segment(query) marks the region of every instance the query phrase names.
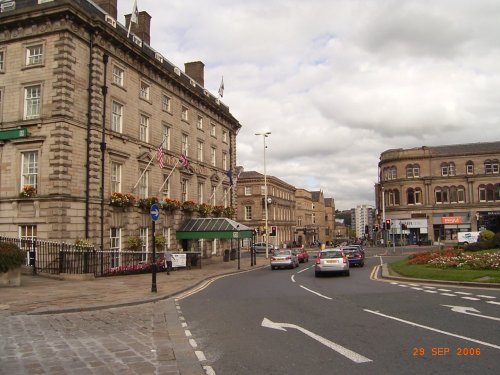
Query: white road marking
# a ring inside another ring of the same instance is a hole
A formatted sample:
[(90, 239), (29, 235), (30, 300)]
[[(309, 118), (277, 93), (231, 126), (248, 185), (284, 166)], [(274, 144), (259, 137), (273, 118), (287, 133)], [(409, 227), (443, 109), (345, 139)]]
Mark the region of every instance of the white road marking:
[(205, 361), (206, 361), (206, 358), (203, 352), (201, 351), (195, 351), (195, 353), (197, 357), (200, 362)]
[(410, 287), (409, 286), (404, 284), (399, 284), (398, 286), (406, 288)]
[(299, 274), (308, 270), (312, 268), (313, 267), (309, 267), (305, 268), (297, 272), (297, 274)]
[(181, 325), (184, 329), (185, 328), (187, 327), (187, 323), (183, 322), (182, 321)]
[(444, 331), (434, 328), (405, 320), (391, 316), (375, 311), (364, 309), (364, 311), (390, 319), (394, 320), (417, 327), (426, 329), (435, 332), (450, 336), (459, 338), (464, 340), (473, 342), (494, 348), (500, 350), (500, 346), (482, 341), (467, 337), (448, 332)]
[(481, 295), (475, 295), (478, 297), (490, 299), (496, 299), (496, 298), (495, 296)]
[(297, 325), (286, 323), (281, 323), (273, 322), (266, 318), (264, 318), (261, 324), (263, 327), (270, 328), (287, 332), (286, 328), (293, 328), (298, 330), (302, 332), (308, 336), (316, 340), (324, 345), (349, 359), (356, 363), (360, 363), (371, 362), (373, 361), (355, 352), (348, 349), (325, 338), (320, 336)]
[(424, 290), (424, 292), (429, 293), (439, 293), (437, 291), (431, 290)]
[(471, 307), (460, 306), (446, 305), (441, 305), (447, 307), (451, 307), (451, 311), (461, 313), (463, 314), (475, 316), (488, 319), (500, 321), (500, 318), (484, 315), (480, 314), (480, 311), (475, 309)]
[(191, 330), (185, 330), (185, 334), (187, 337), (191, 337), (192, 335), (190, 331)]
[(384, 265), (383, 264), (383, 261), (382, 256), (379, 256), (380, 260), (380, 266)]
[(472, 293), (466, 292), (455, 292), (456, 294), (467, 295), (472, 295)]
[(441, 295), (445, 296), (458, 297), (454, 294), (446, 293), (440, 293)]
[(430, 286), (423, 286), (423, 288), (432, 289), (436, 289), (436, 287)]
[(445, 289), (437, 289), (438, 291), (447, 292), (451, 292), (451, 290)]
[(417, 287), (411, 287), (411, 289), (418, 290), (423, 290), (423, 288)]
[(392, 282), (389, 284), (395, 285), (399, 285), (399, 283), (397, 282)]
[(319, 296), (328, 300), (332, 300), (332, 298), (330, 297), (325, 296), (319, 293), (307, 288), (302, 285), (300, 285), (300, 287), (310, 292)]
[(487, 301), (486, 303), (491, 304), (500, 305), (500, 302), (491, 301)]
[(476, 301), (480, 300), (479, 298), (471, 297), (461, 297), (459, 298), (470, 300)]
[(195, 348), (197, 347), (197, 342), (193, 339), (189, 339), (189, 342), (192, 347)]
[(292, 282), (295, 283), (295, 277), (294, 279), (295, 275), (292, 275), (291, 278)]
[(411, 283), (407, 285), (418, 287), (420, 285), (418, 284), (414, 284)]
[(216, 375), (216, 374), (212, 367), (210, 366), (203, 366), (203, 368), (205, 371), (206, 375)]

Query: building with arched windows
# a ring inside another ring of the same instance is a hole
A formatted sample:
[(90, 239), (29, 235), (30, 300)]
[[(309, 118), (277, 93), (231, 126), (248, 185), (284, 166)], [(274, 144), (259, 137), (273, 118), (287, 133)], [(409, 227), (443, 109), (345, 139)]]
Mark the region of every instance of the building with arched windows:
[[(429, 147), (425, 146), (409, 149), (392, 149), (384, 151), (380, 156), (379, 169), (379, 182), (375, 188), (378, 220), (381, 225), (388, 218), (391, 222), (391, 233), (397, 241), (402, 239), (408, 243), (430, 242), (453, 243), (457, 241), (457, 233), (463, 231), (473, 231), (487, 229), (500, 233), (500, 142), (492, 142)], [(401, 230), (405, 225), (407, 230)]]

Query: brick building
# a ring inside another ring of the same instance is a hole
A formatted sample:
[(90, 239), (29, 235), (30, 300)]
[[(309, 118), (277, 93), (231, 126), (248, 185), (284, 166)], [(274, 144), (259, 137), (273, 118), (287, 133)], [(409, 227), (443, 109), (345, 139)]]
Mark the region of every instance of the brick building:
[[(137, 199), (156, 198), (231, 206), (234, 196), (225, 173), (236, 166), (236, 135), (241, 126), (222, 102), (204, 88), (204, 66), (202, 62), (186, 63), (184, 72), (150, 46), (150, 14), (140, 11), (129, 35), (127, 26), (117, 21), (117, 0), (67, 0), (55, 1), (25, 0), (2, 3), (0, 39), (0, 234), (13, 237), (34, 238), (73, 242), (77, 239), (89, 239), (95, 244), (118, 251), (125, 246), (127, 237), (140, 236), (148, 249), (150, 218), (148, 212), (136, 205), (125, 209), (111, 206), (110, 199), (113, 193), (132, 193)], [(156, 229), (164, 234), (170, 247), (176, 249), (182, 245), (175, 240), (175, 231), (187, 217), (187, 213), (179, 210), (162, 212)], [(156, 156), (162, 144), (164, 169), (160, 168)], [(190, 168), (184, 168), (178, 159), (182, 154), (188, 157)]]
[[(422, 147), (410, 149), (393, 149), (385, 151), (380, 155), (379, 170), (379, 182), (375, 187), (375, 192), (379, 223), (382, 224), (384, 217), (391, 220), (391, 231), (399, 235), (403, 234), (403, 238), (411, 244), (421, 241), (457, 243), (457, 232), (489, 229), (495, 232), (500, 232), (500, 142), (491, 142), (429, 147)], [(401, 233), (401, 224), (405, 224), (409, 228)]]

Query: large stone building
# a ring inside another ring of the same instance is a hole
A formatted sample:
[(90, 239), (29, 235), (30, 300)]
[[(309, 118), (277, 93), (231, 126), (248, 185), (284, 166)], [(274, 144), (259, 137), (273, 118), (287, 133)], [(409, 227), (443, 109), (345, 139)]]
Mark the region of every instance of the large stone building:
[[(271, 228), (276, 226), (276, 236), (270, 235), (268, 239), (269, 243), (279, 246), (292, 243), (294, 239), (296, 201), (295, 200), (295, 187), (273, 176), (266, 176), (267, 181), (268, 201), (267, 207), (268, 211), (268, 232), (271, 233)], [(254, 171), (242, 171), (239, 175), (237, 185), (237, 190), (238, 204), (236, 216), (238, 221), (257, 231), (255, 242), (266, 242), (265, 209), (265, 192), (264, 175)]]
[[(204, 66), (202, 62), (186, 63), (184, 72), (150, 46), (150, 14), (140, 11), (128, 34), (128, 28), (117, 21), (117, 0), (66, 0), (56, 1), (26, 0), (2, 2), (0, 41), (0, 234), (14, 237), (46, 239), (71, 242), (77, 239), (89, 239), (95, 244), (118, 251), (125, 246), (127, 237), (136, 236), (143, 238), (147, 249), (151, 220), (148, 212), (136, 205), (126, 209), (110, 206), (112, 193), (131, 193), (138, 199), (156, 198), (231, 206), (234, 196), (225, 173), (236, 166), (236, 135), (241, 126), (222, 102), (204, 88)], [(182, 244), (175, 239), (175, 231), (187, 216), (179, 211), (161, 213), (156, 229), (167, 237), (168, 245), (176, 250)], [(187, 157), (191, 167), (185, 168), (179, 160), (181, 154)], [(164, 169), (160, 168), (161, 161), (155, 159), (163, 154)]]
[(404, 238), (412, 244), (421, 241), (457, 243), (457, 232), (489, 229), (495, 232), (500, 232), (500, 142), (493, 142), (429, 147), (424, 146), (412, 149), (393, 149), (385, 151), (380, 155), (379, 170), (379, 183), (375, 186), (379, 225), (385, 220), (391, 220), (391, 231), (400, 235), (403, 223), (409, 228), (402, 233)]
[[(285, 245), (309, 245), (316, 241), (326, 242), (333, 241), (334, 233), (334, 202), (332, 198), (324, 198), (322, 191), (311, 192), (304, 189), (297, 188), (273, 176), (267, 176), (268, 198), (268, 229), (270, 233), (272, 227), (276, 227), (277, 231), (276, 237), (270, 237), (269, 242), (280, 246)], [(238, 179), (237, 194), (238, 205), (237, 212), (237, 220), (254, 229), (257, 233), (256, 242), (265, 241), (265, 206), (264, 202), (265, 190), (264, 174), (253, 171), (246, 171), (241, 173)]]

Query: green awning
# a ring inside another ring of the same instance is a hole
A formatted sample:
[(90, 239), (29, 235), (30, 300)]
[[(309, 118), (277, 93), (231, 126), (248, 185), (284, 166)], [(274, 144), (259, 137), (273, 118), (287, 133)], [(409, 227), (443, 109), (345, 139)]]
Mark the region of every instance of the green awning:
[(214, 238), (225, 239), (252, 238), (254, 230), (246, 226), (228, 218), (197, 218), (187, 220), (176, 232), (176, 238), (179, 239), (216, 239)]

